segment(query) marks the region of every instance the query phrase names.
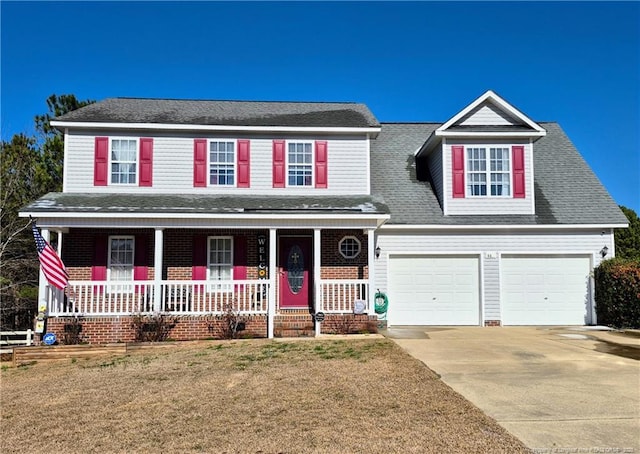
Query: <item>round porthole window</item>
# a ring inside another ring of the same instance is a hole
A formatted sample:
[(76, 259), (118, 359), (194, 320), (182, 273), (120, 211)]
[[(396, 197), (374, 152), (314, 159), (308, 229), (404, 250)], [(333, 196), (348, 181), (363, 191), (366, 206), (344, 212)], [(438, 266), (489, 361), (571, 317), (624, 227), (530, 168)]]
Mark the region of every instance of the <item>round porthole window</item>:
[(339, 251), (342, 256), (348, 259), (352, 259), (358, 256), (360, 252), (361, 248), (361, 244), (359, 240), (353, 236), (346, 236), (340, 240), (339, 245)]

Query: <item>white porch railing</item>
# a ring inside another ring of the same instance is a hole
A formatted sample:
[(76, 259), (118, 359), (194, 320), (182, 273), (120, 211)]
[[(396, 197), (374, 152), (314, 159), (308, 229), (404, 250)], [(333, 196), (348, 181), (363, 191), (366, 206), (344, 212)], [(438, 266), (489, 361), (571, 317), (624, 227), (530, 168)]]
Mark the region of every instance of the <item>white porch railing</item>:
[[(50, 316), (72, 316), (76, 315), (113, 316), (137, 314), (149, 314), (155, 312), (189, 315), (220, 314), (224, 312), (229, 302), (234, 310), (246, 315), (255, 314), (266, 314), (268, 310), (269, 280), (192, 281), (175, 280), (164, 280), (159, 283), (159, 300), (155, 298), (156, 286), (154, 281), (111, 282), (101, 281), (71, 281), (65, 291), (47, 287), (47, 298)], [(319, 302), (316, 306), (316, 310), (328, 313), (353, 313), (356, 301), (364, 301), (364, 311), (369, 313), (369, 281), (365, 279), (351, 280), (319, 280)]]
[(231, 303), (234, 310), (244, 314), (263, 314), (267, 312), (268, 280), (238, 280), (234, 281), (161, 281), (160, 287), (159, 307), (156, 308), (155, 281), (134, 281), (130, 283), (95, 281), (70, 281), (68, 287), (64, 291), (48, 287), (47, 292), (49, 316), (90, 315), (110, 316), (152, 313), (158, 311), (165, 313), (180, 314), (219, 314), (225, 311), (227, 304)]
[(369, 281), (365, 279), (353, 280), (343, 280), (339, 279), (333, 280), (323, 280), (319, 280), (319, 295), (320, 301), (319, 310), (326, 313), (353, 313), (356, 300), (360, 300), (364, 302), (364, 311), (369, 313)]

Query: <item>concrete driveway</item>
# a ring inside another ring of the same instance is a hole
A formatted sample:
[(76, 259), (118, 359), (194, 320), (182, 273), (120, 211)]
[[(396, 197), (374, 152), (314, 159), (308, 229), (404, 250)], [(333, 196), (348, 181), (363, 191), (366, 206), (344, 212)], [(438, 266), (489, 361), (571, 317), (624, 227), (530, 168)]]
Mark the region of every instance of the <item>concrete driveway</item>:
[(409, 353), (440, 375), (443, 381), (472, 402), (536, 452), (632, 452), (640, 454), (640, 339), (612, 332), (596, 331), (586, 328), (537, 328), (533, 327), (463, 328), (408, 327), (391, 329), (384, 333)]

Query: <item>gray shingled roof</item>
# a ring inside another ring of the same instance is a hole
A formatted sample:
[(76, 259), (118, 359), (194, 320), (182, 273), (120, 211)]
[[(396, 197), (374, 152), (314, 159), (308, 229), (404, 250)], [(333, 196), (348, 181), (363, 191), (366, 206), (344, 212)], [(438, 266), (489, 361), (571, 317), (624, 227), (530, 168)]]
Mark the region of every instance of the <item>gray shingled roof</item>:
[(55, 118), (56, 121), (122, 123), (190, 124), (203, 125), (253, 126), (329, 127), (379, 127), (379, 122), (365, 104), (356, 103), (292, 102), (233, 101), (184, 100), (129, 98), (110, 98), (81, 108)]
[(531, 225), (542, 224), (627, 224), (627, 219), (621, 211), (557, 123), (540, 123), (547, 131), (547, 135), (534, 143), (534, 153), (536, 215), (487, 215), (445, 216), (430, 183), (417, 180), (413, 154), (440, 124), (431, 123), (417, 124), (383, 123), (381, 133), (371, 146), (372, 194), (384, 198), (391, 211), (390, 224), (453, 225)]
[(331, 196), (321, 197), (279, 196), (223, 196), (213, 195), (125, 194), (49, 193), (27, 206), (22, 211), (37, 213), (42, 212), (105, 213), (163, 213), (208, 214), (237, 213), (250, 215), (252, 213), (299, 213), (303, 214), (320, 213), (343, 214), (347, 213), (376, 214), (388, 214), (388, 208), (380, 198), (367, 196)]

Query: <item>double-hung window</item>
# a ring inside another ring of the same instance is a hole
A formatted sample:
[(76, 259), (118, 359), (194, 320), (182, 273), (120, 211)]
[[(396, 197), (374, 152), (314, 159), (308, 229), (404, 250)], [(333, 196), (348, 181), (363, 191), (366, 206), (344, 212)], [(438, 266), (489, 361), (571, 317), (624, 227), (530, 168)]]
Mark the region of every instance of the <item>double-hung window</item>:
[(111, 184), (136, 184), (137, 180), (137, 159), (138, 151), (137, 140), (133, 139), (112, 139), (110, 152), (111, 160)]
[[(133, 281), (134, 275), (133, 271), (134, 265), (134, 249), (135, 245), (133, 236), (110, 236), (108, 246), (109, 247), (108, 254), (107, 281)], [(131, 291), (130, 285), (110, 287), (112, 291)]]
[(467, 191), (467, 196), (491, 196), (498, 197), (511, 195), (511, 179), (510, 150), (508, 147), (486, 146), (468, 146), (466, 150), (467, 169), (466, 173)]
[(235, 140), (211, 140), (209, 143), (209, 184), (221, 186), (235, 186)]
[(218, 281), (223, 280), (232, 280), (233, 258), (233, 238), (224, 236), (208, 237), (208, 263), (207, 276), (208, 280)]
[(310, 142), (288, 142), (287, 153), (287, 162), (288, 166), (287, 170), (288, 182), (288, 186), (312, 186), (313, 182), (313, 144)]

